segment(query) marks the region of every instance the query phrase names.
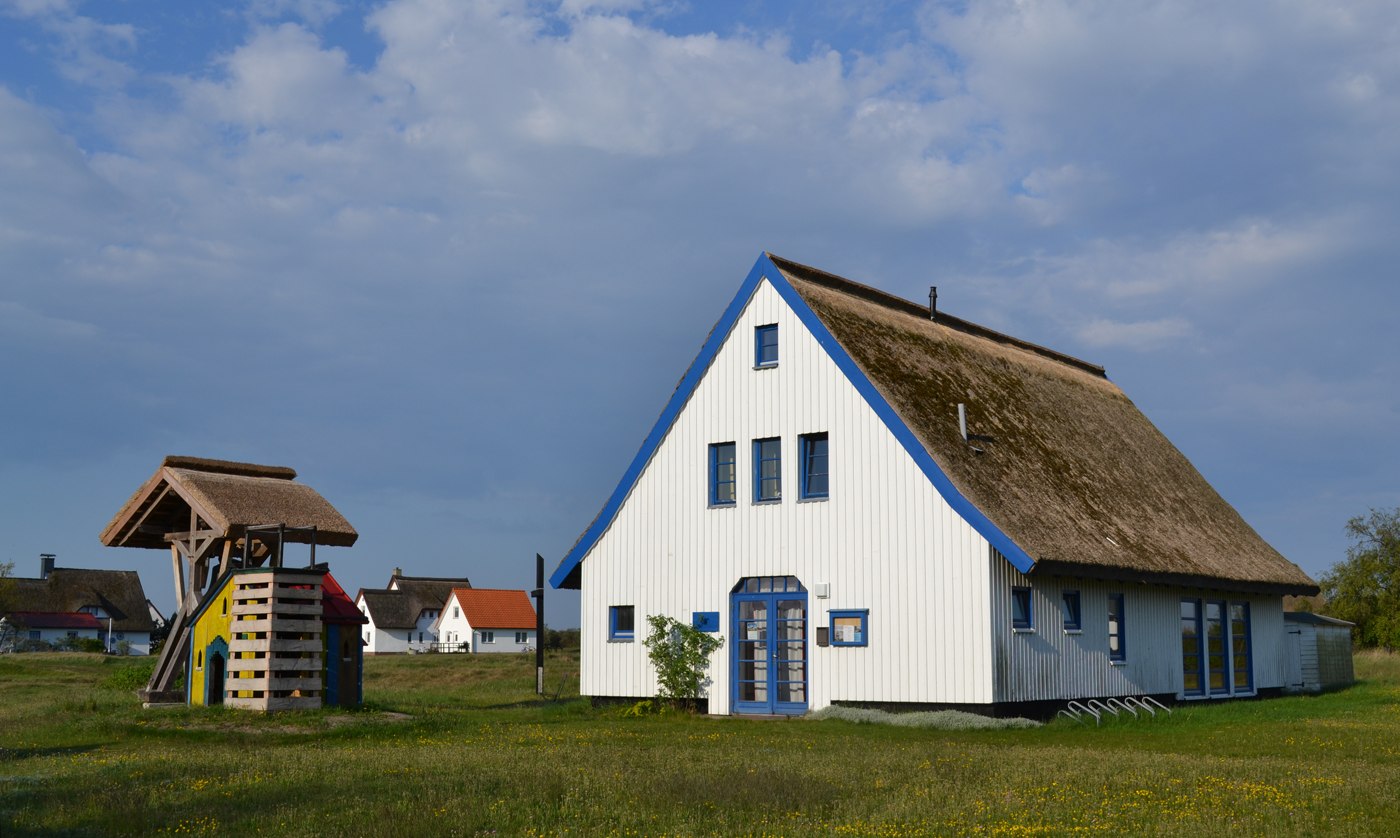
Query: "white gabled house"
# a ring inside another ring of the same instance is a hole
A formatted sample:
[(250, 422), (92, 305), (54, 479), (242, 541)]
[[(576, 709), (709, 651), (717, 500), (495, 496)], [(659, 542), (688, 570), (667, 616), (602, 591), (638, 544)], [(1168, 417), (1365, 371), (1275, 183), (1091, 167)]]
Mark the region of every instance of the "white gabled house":
[(444, 601), (454, 588), (470, 588), (470, 582), (467, 578), (417, 577), (404, 576), (396, 567), (385, 589), (361, 589), (356, 595), (355, 606), (369, 621), (363, 628), (364, 654), (388, 654), (432, 651), (439, 639), (434, 628)]
[(936, 311), (934, 291), (928, 307), (764, 253), (724, 313), (603, 509), (562, 561), (550, 583), (581, 590), (582, 694), (597, 697), (649, 697), (657, 688), (641, 637), (647, 614), (666, 614), (722, 634), (727, 642), (711, 665), (708, 706), (711, 713), (794, 714), (840, 702), (1048, 713), (1068, 699), (1136, 695), (1183, 699), (1250, 696), (1282, 689), (1286, 663), (1281, 596), (1316, 591), (1313, 581), (1264, 542), (1106, 376), (1102, 368)]
[(468, 651), (477, 653), (520, 652), (534, 649), (536, 645), (536, 614), (527, 594), (524, 590), (456, 588), (449, 595), (434, 626), (443, 649), (447, 651)]

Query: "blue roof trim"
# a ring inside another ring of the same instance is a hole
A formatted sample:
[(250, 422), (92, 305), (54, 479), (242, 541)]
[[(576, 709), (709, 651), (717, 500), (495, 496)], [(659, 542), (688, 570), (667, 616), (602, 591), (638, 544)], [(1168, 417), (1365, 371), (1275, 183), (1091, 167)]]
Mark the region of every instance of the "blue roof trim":
[(766, 278), (904, 448), (946, 502), (1021, 573), (1029, 572), (1036, 562), (958, 491), (915, 435), (765, 252), (761, 255), (694, 360), (605, 506), (549, 579), (552, 586), (559, 589), (610, 525), (646, 466), (699, 383), (760, 283)]
[(721, 316), (709, 337), (692, 363), (604, 507), (577, 543), (563, 559), (549, 580), (552, 587), (560, 588), (588, 552), (611, 524), (630, 491), (696, 388), (756, 290), (765, 277), (765, 272), (781, 277), (767, 255), (763, 254)]

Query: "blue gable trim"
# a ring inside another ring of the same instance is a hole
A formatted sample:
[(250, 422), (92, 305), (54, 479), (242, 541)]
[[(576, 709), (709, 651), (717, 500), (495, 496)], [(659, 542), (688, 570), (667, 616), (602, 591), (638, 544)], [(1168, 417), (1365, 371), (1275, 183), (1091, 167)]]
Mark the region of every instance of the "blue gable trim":
[(1019, 571), (1028, 573), (1036, 562), (958, 491), (913, 433), (765, 252), (761, 255), (687, 371), (603, 509), (550, 577), (551, 586), (561, 588), (613, 521), (618, 511), (732, 330), (760, 283), (766, 278), (888, 428), (947, 503)]

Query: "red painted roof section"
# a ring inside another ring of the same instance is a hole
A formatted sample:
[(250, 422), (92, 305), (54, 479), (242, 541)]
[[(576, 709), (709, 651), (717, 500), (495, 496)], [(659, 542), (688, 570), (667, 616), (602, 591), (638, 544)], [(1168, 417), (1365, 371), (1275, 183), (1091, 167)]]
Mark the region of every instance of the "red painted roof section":
[(323, 621), (340, 624), (368, 624), (368, 618), (361, 613), (331, 574), (327, 572), (322, 580), (323, 602)]
[(460, 605), (467, 620), (474, 629), (530, 629), (536, 627), (536, 614), (525, 591), (472, 588), (453, 588), (452, 595)]
[(34, 629), (46, 628), (61, 629), (101, 629), (104, 625), (95, 615), (81, 612), (14, 612), (10, 615), (13, 621)]

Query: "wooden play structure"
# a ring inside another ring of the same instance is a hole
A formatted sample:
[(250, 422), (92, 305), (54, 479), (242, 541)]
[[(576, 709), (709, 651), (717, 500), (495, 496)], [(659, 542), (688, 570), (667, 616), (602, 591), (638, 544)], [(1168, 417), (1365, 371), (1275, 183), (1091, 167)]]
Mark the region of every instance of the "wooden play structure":
[[(296, 482), (291, 468), (185, 457), (167, 457), (155, 474), (136, 492), (101, 534), (103, 545), (171, 549), (177, 607), (172, 629), (142, 698), (148, 702), (186, 702), (198, 705), (222, 704), (266, 711), (360, 703), (360, 627), (365, 621), (316, 555), (317, 546), (351, 546), (358, 534), (337, 510), (311, 487)], [(283, 554), (288, 543), (308, 545), (309, 560), (305, 568), (286, 568)], [(174, 687), (181, 673), (186, 674), (184, 690)]]

